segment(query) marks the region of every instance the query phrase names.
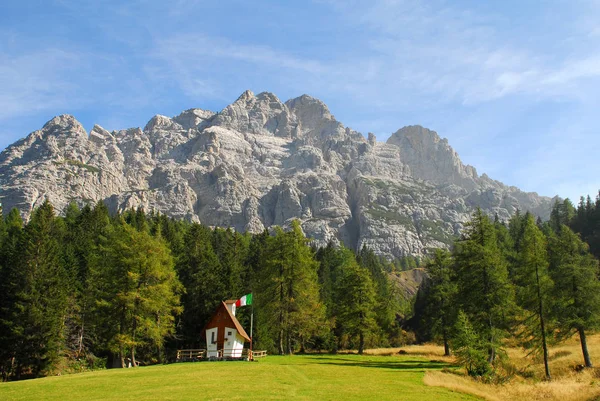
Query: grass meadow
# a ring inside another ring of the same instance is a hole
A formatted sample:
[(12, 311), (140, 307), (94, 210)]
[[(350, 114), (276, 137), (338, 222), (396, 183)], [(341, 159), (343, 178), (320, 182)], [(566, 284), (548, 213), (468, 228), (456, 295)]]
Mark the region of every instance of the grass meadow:
[(426, 386), (423, 381), (425, 372), (440, 370), (448, 364), (416, 356), (341, 355), (315, 355), (269, 356), (256, 362), (201, 362), (142, 367), (131, 369), (115, 369), (16, 382), (0, 383), (0, 400), (230, 400), (433, 400), (474, 400), (478, 398), (450, 389)]
[[(582, 362), (580, 343), (574, 338), (566, 343), (551, 348), (551, 369), (554, 378), (550, 383), (538, 379), (543, 376), (543, 366), (540, 360), (528, 356), (523, 350), (512, 348), (508, 350), (510, 358), (506, 368), (514, 374), (509, 382), (499, 385), (482, 383), (465, 376), (461, 369), (454, 366), (452, 357), (443, 357), (443, 347), (433, 345), (411, 346), (400, 348), (367, 350), (364, 356), (353, 354), (324, 355), (269, 356), (256, 362), (210, 362), (184, 363), (125, 369), (106, 370), (17, 382), (0, 383), (0, 400), (193, 400), (424, 400), (473, 400), (506, 401), (510, 400), (579, 401), (600, 400), (600, 369), (587, 369), (579, 373), (573, 368)], [(600, 335), (588, 338), (593, 362), (600, 364)]]

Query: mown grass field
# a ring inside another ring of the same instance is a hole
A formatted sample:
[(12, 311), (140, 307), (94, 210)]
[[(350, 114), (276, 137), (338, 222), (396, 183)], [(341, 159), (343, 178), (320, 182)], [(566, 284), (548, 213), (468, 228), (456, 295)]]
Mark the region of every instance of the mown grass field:
[(115, 369), (17, 382), (0, 383), (0, 400), (189, 400), (404, 400), (476, 400), (474, 396), (463, 394), (450, 389), (427, 386), (423, 383), (425, 371), (438, 371), (448, 364), (412, 355), (385, 356), (367, 355), (298, 355), (284, 357), (270, 356), (257, 362), (202, 362), (143, 367), (132, 369)]

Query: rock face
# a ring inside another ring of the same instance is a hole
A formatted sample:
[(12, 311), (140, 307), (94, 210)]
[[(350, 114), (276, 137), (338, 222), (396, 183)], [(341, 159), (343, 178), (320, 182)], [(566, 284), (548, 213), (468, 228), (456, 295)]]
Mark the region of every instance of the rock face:
[(110, 132), (97, 125), (88, 134), (72, 115), (54, 117), (41, 129), (5, 149), (0, 155), (0, 197), (5, 211), (17, 206), (27, 219), (32, 210), (47, 198), (61, 211), (73, 200), (82, 205), (103, 199), (112, 211), (141, 207), (212, 226), (230, 227), (243, 231), (259, 232), (274, 225), (286, 226), (294, 219), (299, 219), (305, 233), (321, 245), (340, 241), (355, 249), (366, 245), (384, 256), (422, 255), (430, 248), (447, 246), (460, 231), (477, 206), (506, 220), (518, 207), (547, 219), (553, 199), (522, 191), (478, 174), (473, 167), (463, 165), (455, 151), (434, 132), (419, 126), (405, 127), (393, 134), (386, 143), (379, 143), (371, 133), (367, 138), (337, 121), (321, 101), (305, 95), (283, 103), (272, 93), (253, 94), (249, 90), (219, 113), (190, 108), (174, 118), (156, 115), (144, 127)]

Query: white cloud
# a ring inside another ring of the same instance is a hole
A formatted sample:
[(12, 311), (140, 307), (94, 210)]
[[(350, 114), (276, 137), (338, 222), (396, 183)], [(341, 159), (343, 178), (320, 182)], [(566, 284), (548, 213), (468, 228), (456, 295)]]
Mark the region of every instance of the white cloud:
[(4, 53), (0, 53), (0, 109), (0, 121), (45, 110), (63, 107), (76, 101), (83, 101), (77, 98), (77, 84), (68, 79), (68, 72), (77, 69), (82, 61), (78, 54), (57, 49), (48, 49), (15, 56)]
[(263, 45), (251, 45), (234, 43), (226, 39), (212, 37), (202, 34), (178, 34), (169, 38), (158, 40), (154, 55), (170, 63), (182, 63), (186, 62), (201, 63), (203, 58), (224, 59), (236, 60), (259, 65), (267, 65), (280, 68), (303, 71), (313, 74), (317, 74), (323, 71), (322, 63), (314, 60), (299, 58)]
[[(485, 102), (516, 94), (530, 95), (539, 98), (574, 98), (574, 92), (594, 90), (584, 81), (600, 76), (600, 62), (596, 54), (600, 47), (600, 40), (578, 26), (578, 22), (591, 19), (588, 9), (572, 21), (565, 21), (566, 30), (573, 36), (564, 39), (551, 31), (543, 33), (537, 47), (528, 47), (526, 41), (497, 27), (503, 23), (502, 17), (492, 17), (457, 8), (450, 3), (442, 1), (422, 2), (414, 0), (377, 0), (367, 4), (358, 2), (330, 2), (350, 24), (365, 31), (365, 36), (370, 38), (359, 57), (375, 63), (385, 63), (385, 71), (380, 82), (375, 83), (384, 97), (393, 91), (407, 91), (419, 96), (437, 96), (440, 102), (460, 102), (469, 105)], [(560, 49), (558, 41), (565, 42)], [(532, 21), (532, 27), (539, 22)]]

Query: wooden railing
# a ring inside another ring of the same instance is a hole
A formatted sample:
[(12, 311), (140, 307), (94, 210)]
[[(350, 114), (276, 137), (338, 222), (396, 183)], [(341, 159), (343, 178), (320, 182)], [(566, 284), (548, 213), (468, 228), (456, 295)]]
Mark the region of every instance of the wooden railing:
[[(217, 356), (209, 358), (208, 353), (206, 349), (183, 349), (177, 351), (176, 361), (181, 362), (198, 361), (212, 359), (220, 360), (224, 359), (224, 351), (232, 351), (228, 349), (223, 349), (217, 350)], [(237, 359), (252, 360), (257, 358), (261, 358), (267, 356), (267, 351), (263, 350), (259, 351), (251, 351), (245, 347), (241, 353), (241, 357), (233, 357), (227, 356), (226, 359)]]
[(187, 361), (197, 361), (202, 360), (206, 358), (206, 349), (184, 349), (182, 350), (178, 350), (176, 359), (178, 362)]
[(263, 350), (259, 351), (250, 351), (251, 353), (251, 358), (249, 359), (253, 359), (265, 357), (267, 356), (267, 352), (266, 350)]

